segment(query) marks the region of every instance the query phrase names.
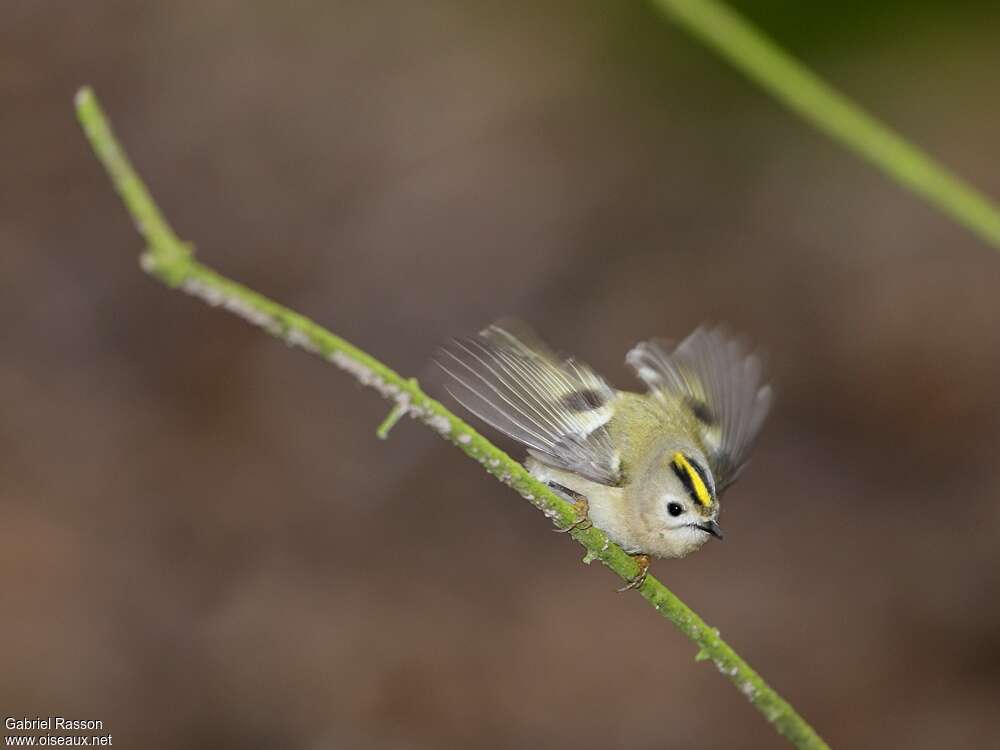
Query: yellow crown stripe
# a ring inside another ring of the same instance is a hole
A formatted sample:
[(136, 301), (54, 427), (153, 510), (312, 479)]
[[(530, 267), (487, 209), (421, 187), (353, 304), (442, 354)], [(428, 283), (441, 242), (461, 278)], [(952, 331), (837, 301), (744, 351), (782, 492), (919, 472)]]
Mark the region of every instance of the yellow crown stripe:
[(682, 471), (689, 481), (689, 486), (696, 501), (706, 507), (710, 506), (712, 502), (711, 494), (708, 489), (699, 472), (694, 468), (686, 457), (681, 452), (676, 452), (673, 456), (673, 462), (676, 467)]

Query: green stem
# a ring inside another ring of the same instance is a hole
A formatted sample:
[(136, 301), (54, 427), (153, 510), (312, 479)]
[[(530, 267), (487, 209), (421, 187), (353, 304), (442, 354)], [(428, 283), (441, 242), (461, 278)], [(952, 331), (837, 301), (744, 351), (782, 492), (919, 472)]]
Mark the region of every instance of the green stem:
[(710, 47), (804, 119), (873, 164), (901, 185), (917, 194), (1000, 251), (1000, 210), (989, 199), (856, 105), (780, 48), (740, 15), (715, 0), (652, 0), (656, 7)]
[[(387, 439), (390, 431), (408, 411), (408, 405), (401, 403), (397, 403), (376, 430), (376, 435), (379, 439), (383, 440)], [(416, 384), (415, 380), (411, 379)]]
[[(404, 378), (368, 354), (301, 315), (221, 275), (193, 259), (189, 246), (179, 240), (165, 221), (114, 136), (93, 92), (85, 87), (76, 97), (77, 115), (97, 157), (104, 166), (148, 246), (142, 262), (144, 270), (168, 284), (216, 306), (223, 307), (284, 341), (328, 360), (396, 403), (391, 416), (404, 413), (426, 424), (565, 529), (576, 520), (575, 508), (529, 474), (523, 466), (492, 444), (438, 402), (425, 394), (414, 379)], [(639, 590), (644, 599), (699, 646), (698, 659), (711, 659), (719, 669), (777, 729), (798, 748), (826, 748), (814, 730), (734, 651), (701, 618), (651, 575)], [(586, 550), (585, 562), (598, 559), (625, 581), (639, 573), (637, 563), (602, 532), (594, 527), (570, 533)]]

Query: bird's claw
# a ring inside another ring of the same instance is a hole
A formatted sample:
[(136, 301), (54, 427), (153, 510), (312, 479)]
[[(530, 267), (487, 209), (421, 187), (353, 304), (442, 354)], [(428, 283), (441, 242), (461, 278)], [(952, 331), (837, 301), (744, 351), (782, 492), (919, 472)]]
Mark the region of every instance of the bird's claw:
[(583, 531), (592, 528), (593, 524), (589, 518), (589, 504), (586, 497), (570, 489), (550, 481), (549, 486), (555, 491), (567, 497), (572, 501), (577, 514), (577, 520), (575, 522), (564, 528), (553, 529), (554, 532), (563, 534), (578, 530)]
[(631, 590), (640, 588), (645, 582), (650, 564), (650, 559), (648, 555), (642, 554), (632, 556), (639, 568), (638, 573), (627, 581), (626, 585), (618, 589), (617, 592), (622, 593)]

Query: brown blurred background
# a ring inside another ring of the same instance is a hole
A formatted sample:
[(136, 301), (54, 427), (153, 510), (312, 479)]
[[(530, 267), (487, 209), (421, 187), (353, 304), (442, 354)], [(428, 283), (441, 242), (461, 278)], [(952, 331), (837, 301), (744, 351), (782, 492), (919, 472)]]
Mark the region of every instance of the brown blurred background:
[[(725, 502), (726, 542), (653, 569), (746, 656), (837, 747), (990, 747), (1000, 738), (1000, 410), (1000, 256), (806, 126), (641, 2), (545, 3), (6, 2), (0, 37), (0, 311), (5, 322), (0, 370), (0, 709), (4, 715), (102, 719), (120, 748), (783, 747), (771, 728), (709, 665), (694, 663), (694, 647), (602, 569), (580, 566), (581, 551), (526, 504), (425, 429), (403, 422), (384, 444), (373, 435), (388, 406), (334, 369), (143, 276), (136, 266), (141, 243), (76, 127), (70, 102), (78, 85), (93, 84), (168, 217), (206, 262), (324, 323), (434, 390), (428, 358), (436, 343), (510, 313), (532, 322), (557, 348), (580, 355), (622, 386), (636, 386), (621, 360), (638, 338), (682, 336), (703, 319), (729, 321), (766, 349), (779, 397), (750, 469)], [(746, 0), (736, 5), (809, 64), (991, 195), (1000, 198), (1000, 4)]]

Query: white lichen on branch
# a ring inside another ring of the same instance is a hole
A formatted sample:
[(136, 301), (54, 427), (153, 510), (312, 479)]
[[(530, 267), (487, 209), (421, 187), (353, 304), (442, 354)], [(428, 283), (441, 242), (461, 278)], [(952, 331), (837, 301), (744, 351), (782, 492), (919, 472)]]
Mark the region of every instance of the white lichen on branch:
[(227, 294), (220, 288), (210, 285), (195, 277), (188, 277), (183, 280), (180, 285), (181, 290), (204, 301), (214, 307), (221, 307), (243, 319), (255, 326), (262, 328), (272, 335), (279, 335), (282, 329), (270, 315), (256, 308), (237, 296)]

